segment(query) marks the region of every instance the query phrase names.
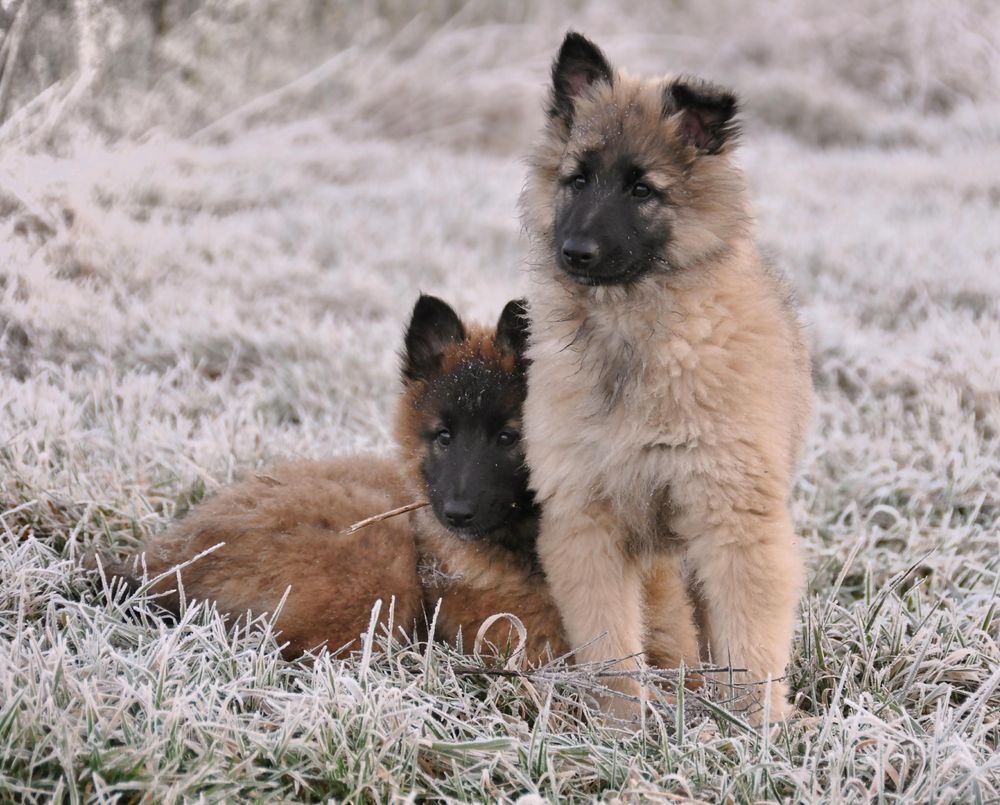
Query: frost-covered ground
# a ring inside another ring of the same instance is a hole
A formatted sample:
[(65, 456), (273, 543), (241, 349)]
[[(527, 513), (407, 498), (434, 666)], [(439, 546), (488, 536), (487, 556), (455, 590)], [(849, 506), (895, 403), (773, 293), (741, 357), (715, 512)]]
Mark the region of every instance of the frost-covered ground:
[[(320, 3), (167, 2), (160, 28), (128, 3), (34, 3), (19, 17), (17, 1), (0, 4), (0, 65), (0, 671), (0, 800), (56, 800), (325, 799), (578, 797), (814, 801), (996, 801), (1000, 796), (1000, 106), (1000, 6), (994, 3), (777, 2), (575, 3), (569, 8), (432, 3), (415, 17), (403, 2), (327, 8)], [(745, 164), (756, 203), (762, 244), (798, 287), (815, 361), (818, 410), (793, 504), (811, 570), (790, 673), (803, 719), (761, 734), (699, 708), (651, 719), (640, 734), (603, 726), (560, 704), (576, 687), (461, 674), (455, 657), (398, 647), (389, 655), (304, 666), (284, 663), (259, 630), (229, 638), (213, 613), (196, 610), (176, 629), (104, 605), (95, 579), (76, 568), (84, 549), (124, 549), (236, 474), (280, 458), (388, 448), (400, 327), (419, 289), (446, 297), (465, 313), (490, 319), (526, 286), (517, 204), (525, 152), (538, 125), (547, 64), (568, 26), (593, 36), (616, 62), (636, 71), (693, 71), (736, 86), (746, 100)]]

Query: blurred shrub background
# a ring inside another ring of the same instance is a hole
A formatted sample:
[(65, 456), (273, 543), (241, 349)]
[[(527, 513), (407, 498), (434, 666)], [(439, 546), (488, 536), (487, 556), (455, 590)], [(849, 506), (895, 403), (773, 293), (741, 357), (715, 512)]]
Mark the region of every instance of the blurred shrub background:
[(965, 0), (961, 3), (793, 0), (719, 0), (710, 3), (653, 1), (533, 3), (525, 2), (303, 2), (211, 0), (7, 0), (0, 7), (0, 31), (4, 31), (2, 118), (30, 117), (29, 101), (40, 115), (51, 108), (38, 100), (43, 92), (62, 98), (76, 88), (71, 111), (109, 137), (138, 134), (157, 126), (179, 135), (191, 134), (250, 98), (283, 85), (338, 54), (337, 62), (265, 112), (281, 118), (305, 106), (345, 112), (354, 124), (396, 136), (420, 136), (454, 145), (516, 150), (535, 126), (533, 90), (563, 28), (584, 28), (634, 71), (676, 70), (710, 74), (740, 86), (751, 118), (815, 145), (925, 143), (946, 135), (951, 140), (997, 135), (1000, 64), (996, 43), (1000, 11), (991, 0)]

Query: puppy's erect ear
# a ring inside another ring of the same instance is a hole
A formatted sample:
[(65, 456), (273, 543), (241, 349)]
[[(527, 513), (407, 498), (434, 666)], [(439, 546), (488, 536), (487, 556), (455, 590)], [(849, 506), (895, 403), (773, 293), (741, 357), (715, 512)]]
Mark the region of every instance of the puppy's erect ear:
[(612, 83), (613, 79), (612, 68), (599, 48), (585, 37), (570, 30), (565, 38), (552, 68), (552, 84), (549, 109), (549, 116), (561, 118), (568, 124), (572, 122), (575, 99), (587, 88), (600, 81)]
[(450, 344), (462, 341), (466, 338), (465, 330), (459, 317), (448, 304), (433, 296), (421, 295), (415, 305), (405, 336), (405, 351), (403, 355), (402, 371), (404, 378), (411, 380), (425, 379), (439, 368), (444, 351)]
[(732, 92), (702, 80), (685, 78), (673, 81), (664, 89), (663, 112), (665, 117), (680, 115), (679, 124), (680, 135), (688, 143), (703, 153), (716, 154), (738, 137), (739, 129), (734, 118), (738, 110), (737, 99)]
[(496, 334), (497, 342), (501, 349), (512, 353), (521, 361), (525, 356), (529, 331), (529, 322), (527, 312), (526, 299), (516, 299), (507, 303), (498, 321)]

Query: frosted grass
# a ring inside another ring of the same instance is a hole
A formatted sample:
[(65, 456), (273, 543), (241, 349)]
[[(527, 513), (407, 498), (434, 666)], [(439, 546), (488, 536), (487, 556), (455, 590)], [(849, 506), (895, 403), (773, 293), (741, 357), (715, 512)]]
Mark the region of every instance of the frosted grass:
[[(126, 6), (74, 4), (79, 49), (46, 50), (46, 3), (19, 50), (50, 59), (20, 61), (0, 132), (0, 800), (50, 802), (426, 799), (449, 801), (594, 799), (991, 802), (1000, 798), (1000, 348), (1000, 115), (1000, 61), (984, 33), (999, 26), (995, 3), (890, 8), (855, 0), (846, 4), (628, 4), (627, 14), (603, 3), (556, 7), (433, 4), (417, 17), (406, 4), (382, 3), (317, 15), (262, 3), (256, 15), (217, 2), (175, 19), (162, 39), (107, 38)], [(603, 723), (581, 704), (595, 683), (592, 672), (560, 666), (538, 677), (478, 673), (475, 659), (375, 637), (376, 649), (350, 659), (285, 664), (264, 622), (231, 634), (210, 607), (190, 607), (176, 626), (163, 623), (142, 594), (109, 603), (100, 578), (79, 568), (86, 550), (125, 551), (232, 478), (281, 458), (389, 449), (401, 324), (419, 290), (440, 294), (468, 315), (492, 321), (507, 300), (527, 290), (517, 209), (525, 153), (538, 124), (547, 61), (570, 25), (596, 37), (614, 60), (636, 70), (683, 69), (707, 74), (743, 90), (748, 118), (743, 153), (764, 247), (798, 288), (814, 360), (819, 405), (792, 504), (810, 571), (789, 675), (801, 718), (760, 732), (686, 694), (680, 702), (660, 701), (640, 731)]]

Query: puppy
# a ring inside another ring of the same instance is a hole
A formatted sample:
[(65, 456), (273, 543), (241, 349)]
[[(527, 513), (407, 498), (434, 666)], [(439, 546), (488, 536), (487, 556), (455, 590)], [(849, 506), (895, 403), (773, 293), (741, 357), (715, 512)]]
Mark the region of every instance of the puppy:
[[(150, 587), (164, 608), (178, 612), (181, 598), (211, 600), (229, 618), (272, 613), (288, 591), (276, 623), (284, 657), (293, 658), (313, 650), (347, 651), (358, 648), (377, 600), (383, 602), (376, 626), (387, 628), (391, 601), (394, 624), (408, 633), (426, 634), (428, 615), (437, 611), (435, 635), (470, 650), (485, 621), (496, 612), (512, 613), (528, 628), (522, 656), (534, 665), (565, 652), (561, 622), (535, 553), (538, 514), (528, 482), (520, 436), (521, 411), (526, 390), (525, 361), (526, 320), (521, 302), (508, 303), (495, 329), (465, 325), (447, 304), (431, 296), (420, 296), (407, 328), (402, 363), (403, 390), (396, 421), (399, 457), (360, 456), (285, 464), (252, 476), (219, 492), (155, 538), (143, 549), (149, 578), (167, 574)], [(500, 619), (484, 631), (485, 643), (500, 653), (515, 648), (519, 642), (508, 620)], [(354, 523), (415, 501), (429, 501), (427, 508), (375, 522), (355, 532), (344, 533)], [(108, 566), (111, 572), (137, 585), (138, 557)], [(220, 544), (218, 548), (178, 571), (181, 587), (171, 569)]]
[[(576, 654), (590, 662), (646, 655), (660, 664), (693, 663), (699, 655), (691, 605), (676, 591), (681, 564), (689, 568), (713, 661), (744, 669), (737, 682), (770, 682), (772, 717), (786, 713), (785, 671), (804, 571), (786, 500), (809, 417), (812, 397), (809, 360), (786, 284), (762, 260), (754, 242), (743, 176), (730, 157), (738, 134), (734, 94), (698, 79), (671, 77), (644, 80), (615, 71), (593, 42), (570, 32), (554, 62), (546, 131), (532, 156), (521, 209), (534, 249), (528, 387), (524, 421), (532, 485), (543, 508), (538, 551), (572, 646), (604, 637)], [(607, 709), (631, 711), (631, 705), (609, 699)], [(621, 690), (636, 695), (637, 683), (622, 678)], [(761, 702), (757, 692), (739, 702), (744, 708)]]

